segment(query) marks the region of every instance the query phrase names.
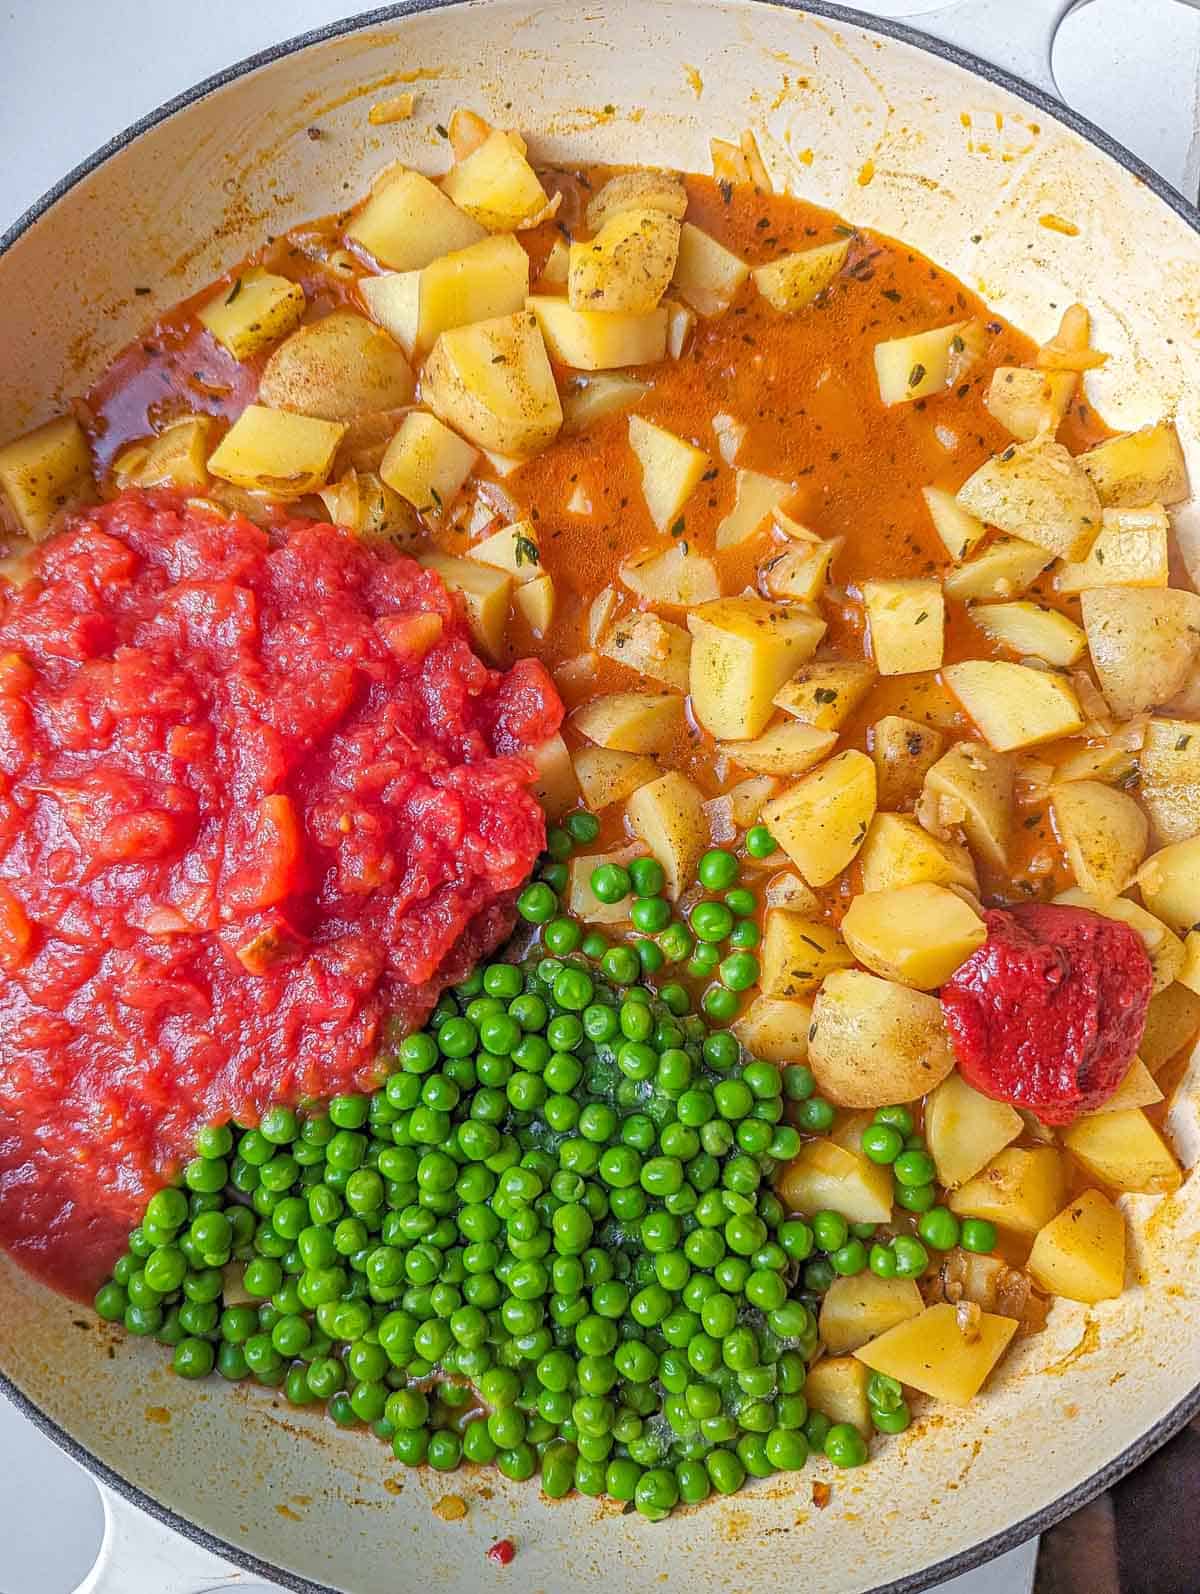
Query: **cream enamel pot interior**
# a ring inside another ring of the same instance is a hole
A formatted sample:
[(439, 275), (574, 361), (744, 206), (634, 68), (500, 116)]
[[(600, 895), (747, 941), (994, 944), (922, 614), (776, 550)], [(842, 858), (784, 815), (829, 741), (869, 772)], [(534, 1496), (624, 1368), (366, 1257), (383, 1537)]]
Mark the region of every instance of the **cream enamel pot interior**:
[[(264, 237), (361, 194), (375, 168), (396, 157), (435, 172), (447, 158), (434, 126), (462, 102), (528, 134), (536, 158), (708, 167), (708, 138), (753, 126), (775, 180), (861, 224), (912, 242), (1036, 338), (1047, 336), (1070, 299), (1090, 305), (1110, 361), (1087, 385), (1109, 423), (1128, 428), (1174, 412), (1200, 481), (1200, 217), (1051, 100), (894, 24), (861, 26), (849, 13), (729, 0), (468, 0), (378, 13), (278, 51), (205, 86), (113, 144), (13, 229), (0, 260), (0, 431), (8, 436), (54, 412), (154, 311), (200, 286)], [(1200, 1407), (1194, 1320), (1200, 1300), (1200, 1177), (1167, 1202), (1129, 1199), (1141, 1285), (1093, 1310), (1060, 1301), (1045, 1333), (1022, 1343), (982, 1401), (968, 1411), (938, 1408), (860, 1472), (833, 1477), (823, 1465), (655, 1526), (581, 1499), (552, 1503), (492, 1475), (404, 1476), (380, 1443), (286, 1408), (261, 1392), (182, 1383), (159, 1348), (109, 1333), (3, 1260), (0, 1365), (12, 1394), (102, 1479), (222, 1555), (292, 1588), (372, 1594), (476, 1589), (490, 1573), (482, 1553), (502, 1533), (520, 1541), (520, 1585), (557, 1594), (673, 1587), (757, 1594), (799, 1577), (822, 1594), (921, 1588), (1026, 1537), (1130, 1466)], [(1193, 1067), (1170, 1120), (1186, 1165), (1200, 1152), (1200, 1067)], [(1057, 0), (975, 1), (976, 20), (999, 36), (1018, 10), (1047, 23), (1068, 7)], [(420, 91), (414, 121), (371, 129), (367, 106), (400, 80)], [(466, 1520), (444, 1524), (430, 1507), (452, 1490), (470, 1502)], [(134, 1564), (104, 1587), (163, 1592)], [(825, 1510), (811, 1499), (818, 1474), (835, 1484)], [(1029, 46), (1028, 75), (1044, 73), (1045, 51)], [(1198, 570), (1196, 528), (1184, 515), (1184, 536)]]

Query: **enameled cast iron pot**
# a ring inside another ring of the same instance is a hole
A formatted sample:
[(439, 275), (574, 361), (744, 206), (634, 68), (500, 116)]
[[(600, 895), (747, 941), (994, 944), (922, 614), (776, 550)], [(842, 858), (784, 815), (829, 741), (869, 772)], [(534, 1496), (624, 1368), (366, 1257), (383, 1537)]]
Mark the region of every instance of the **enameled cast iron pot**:
[[(1026, 82), (899, 24), (869, 23), (835, 7), (707, 0), (415, 0), (283, 45), (198, 87), (98, 152), (0, 239), (0, 430), (8, 436), (47, 417), (156, 311), (199, 287), (264, 237), (362, 194), (375, 168), (398, 156), (432, 172), (447, 159), (434, 127), (461, 102), (528, 134), (535, 158), (708, 168), (708, 138), (753, 127), (776, 183), (917, 246), (1036, 338), (1049, 336), (1064, 305), (1077, 297), (1091, 306), (1109, 363), (1087, 385), (1108, 422), (1125, 429), (1174, 413), (1200, 482), (1200, 215), (1050, 94), (1049, 39), (1071, 0), (974, 0), (923, 22), (1011, 64)], [(0, 1368), (7, 1393), (113, 1490), (253, 1573), (299, 1590), (381, 1594), (477, 1589), (492, 1573), (482, 1553), (501, 1534), (520, 1541), (520, 1586), (553, 1594), (616, 1594), (658, 1586), (758, 1594), (800, 1581), (820, 1594), (917, 1590), (1019, 1542), (1117, 1478), (1200, 1409), (1200, 1360), (1193, 1325), (1200, 1298), (1200, 1178), (1191, 1177), (1171, 1201), (1129, 1200), (1140, 1286), (1094, 1309), (1059, 1302), (1045, 1333), (1022, 1343), (986, 1396), (967, 1412), (946, 1408), (888, 1445), (866, 1470), (840, 1476), (825, 1510), (812, 1502), (813, 1469), (653, 1526), (582, 1499), (553, 1503), (497, 1477), (403, 1476), (384, 1446), (252, 1391), (183, 1383), (159, 1348), (108, 1333), (1, 1259)], [(121, 1505), (91, 1589), (113, 1594), (185, 1594), (214, 1584), (139, 1549), (137, 1516)], [(1171, 1114), (1185, 1164), (1200, 1152), (1200, 1067), (1194, 1067)], [(370, 128), (367, 107), (401, 80), (419, 90), (418, 116), (404, 125)], [(452, 1490), (469, 1499), (466, 1520), (447, 1525), (430, 1508)], [(1182, 533), (1200, 573), (1200, 539), (1185, 513)]]

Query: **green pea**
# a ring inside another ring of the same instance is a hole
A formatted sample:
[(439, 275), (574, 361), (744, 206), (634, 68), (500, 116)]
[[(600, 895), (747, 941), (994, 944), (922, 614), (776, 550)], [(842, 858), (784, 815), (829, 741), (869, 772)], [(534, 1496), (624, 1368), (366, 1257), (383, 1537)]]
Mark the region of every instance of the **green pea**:
[(858, 1429), (849, 1423), (838, 1423), (830, 1427), (825, 1437), (823, 1449), (826, 1458), (839, 1468), (853, 1468), (863, 1465), (868, 1459), (867, 1445)]
[(633, 889), (639, 897), (653, 897), (661, 894), (665, 885), (665, 871), (656, 859), (648, 857), (640, 857), (630, 862), (628, 869)]
[(904, 1141), (898, 1130), (889, 1125), (874, 1123), (864, 1129), (861, 1140), (861, 1146), (864, 1153), (871, 1161), (881, 1165), (894, 1164), (904, 1149)]
[(936, 1204), (937, 1192), (933, 1183), (911, 1186), (897, 1185), (894, 1194), (896, 1204), (906, 1210), (920, 1214), (928, 1211)]
[(689, 921), (692, 931), (701, 941), (713, 944), (723, 941), (729, 934), (733, 926), (733, 915), (724, 904), (708, 901), (702, 901), (694, 906), (689, 916)]
[(965, 1218), (961, 1225), (961, 1244), (964, 1249), (971, 1252), (985, 1254), (994, 1251), (997, 1241), (997, 1233), (995, 1225), (988, 1220), (973, 1218)]
[(758, 959), (750, 952), (738, 951), (723, 960), (719, 966), (719, 975), (725, 987), (731, 992), (741, 992), (753, 986), (759, 980), (760, 968)]
[(901, 1277), (916, 1277), (923, 1273), (928, 1265), (929, 1259), (928, 1252), (920, 1241), (910, 1236), (900, 1235), (892, 1241), (892, 1249), (896, 1259), (896, 1276)]
[(573, 813), (565, 819), (565, 827), (575, 842), (582, 844), (589, 844), (597, 839), (600, 831), (600, 822), (596, 815), (586, 810), (582, 810)]
[(608, 978), (618, 984), (629, 985), (637, 980), (641, 971), (641, 964), (637, 954), (633, 949), (625, 946), (615, 946), (608, 949), (601, 960), (601, 968)]
[(874, 1122), (895, 1128), (903, 1138), (913, 1134), (914, 1120), (911, 1112), (907, 1107), (899, 1105), (881, 1107), (875, 1111)]
[(834, 1107), (822, 1098), (815, 1096), (798, 1103), (796, 1114), (800, 1128), (814, 1134), (826, 1134), (833, 1126), (836, 1115)]
[(622, 901), (630, 894), (632, 883), (630, 872), (621, 866), (609, 863), (598, 866), (591, 874), (589, 883), (592, 891), (598, 900), (606, 904), (615, 904)]
[(747, 832), (745, 839), (746, 851), (753, 857), (757, 859), (771, 856), (777, 849), (777, 843), (766, 826), (756, 825)]
[(959, 1243), (960, 1227), (957, 1217), (945, 1207), (937, 1206), (931, 1208), (920, 1217), (917, 1228), (920, 1239), (928, 1246), (936, 1250), (946, 1251), (951, 1249)]
[(722, 891), (734, 885), (740, 872), (740, 867), (735, 856), (726, 850), (718, 848), (710, 850), (701, 857), (697, 871), (699, 881), (707, 889), (713, 891)]
[(875, 1275), (882, 1278), (893, 1278), (897, 1276), (897, 1261), (895, 1251), (889, 1246), (877, 1243), (871, 1246), (868, 1256), (868, 1266)]

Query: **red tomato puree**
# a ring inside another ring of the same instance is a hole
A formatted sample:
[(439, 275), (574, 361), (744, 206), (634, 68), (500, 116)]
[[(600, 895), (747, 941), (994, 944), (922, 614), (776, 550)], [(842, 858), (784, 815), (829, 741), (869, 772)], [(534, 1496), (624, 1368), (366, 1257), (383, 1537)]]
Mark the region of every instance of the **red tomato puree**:
[(982, 1093), (1030, 1110), (1047, 1124), (1066, 1124), (1083, 1112), (1096, 1110), (1113, 1094), (1133, 1060), (1142, 1037), (1152, 986), (1151, 964), (1139, 936), (1125, 924), (1077, 907), (1032, 904), (986, 912), (987, 941), (959, 968), (941, 991), (942, 1004), (963, 1078)]
[(543, 667), (527, 659), (502, 675), (474, 655), (460, 608), (435, 576), (397, 553), (374, 554), (333, 527), (297, 522), (266, 531), (165, 494), (132, 494), (85, 515), (43, 549), (34, 581), (0, 593), (0, 1241), (58, 1286), (85, 1293), (107, 1272), (147, 1194), (188, 1156), (198, 1126), (231, 1118), (253, 1122), (266, 1103), (324, 1097), (372, 1083), (389, 1013), (406, 1029), (422, 1021), (441, 990), (511, 930), (514, 896), (545, 841), (526, 751), (557, 730), (563, 709)]

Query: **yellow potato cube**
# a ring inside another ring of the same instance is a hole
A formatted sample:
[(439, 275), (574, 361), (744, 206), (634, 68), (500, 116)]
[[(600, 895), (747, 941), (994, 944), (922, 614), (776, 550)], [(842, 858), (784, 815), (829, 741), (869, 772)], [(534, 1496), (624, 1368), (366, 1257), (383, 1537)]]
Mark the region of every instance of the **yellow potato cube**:
[(1164, 1100), (1164, 1093), (1157, 1085), (1151, 1072), (1141, 1058), (1135, 1058), (1114, 1093), (1094, 1112), (1121, 1111), (1153, 1105)]
[(346, 239), (361, 246), (382, 265), (396, 272), (420, 270), (439, 257), (465, 249), (486, 237), (485, 229), (456, 205), (439, 187), (422, 175), (395, 165), (386, 169), (376, 181), (367, 202), (346, 230)]
[(374, 319), (386, 328), (410, 356), (428, 352), (443, 331), (520, 312), (528, 295), (529, 256), (513, 236), (501, 235), (484, 238), (466, 248), (442, 256), (418, 272), (393, 273), (360, 279), (359, 290)]
[(1082, 593), (1081, 608), (1088, 644), (1099, 685), (1115, 716), (1124, 720), (1168, 702), (1185, 684), (1200, 647), (1200, 594), (1173, 588), (1140, 589), (1116, 587), (1087, 589)]
[(870, 1374), (866, 1366), (852, 1356), (825, 1356), (811, 1366), (805, 1386), (805, 1394), (811, 1409), (827, 1416), (832, 1424), (848, 1423), (856, 1427), (865, 1439), (875, 1433), (866, 1392)]
[(601, 644), (600, 651), (603, 655), (652, 680), (658, 681), (680, 692), (686, 691), (689, 685), (692, 639), (683, 628), (650, 613), (640, 613), (629, 616), (615, 624)]
[(774, 704), (806, 724), (825, 731), (836, 731), (867, 696), (876, 679), (876, 671), (870, 663), (842, 662), (818, 662), (803, 665), (775, 694)]
[(774, 598), (814, 603), (824, 594), (832, 563), (844, 545), (842, 538), (812, 544), (793, 547), (771, 557), (760, 569), (768, 593)]
[(949, 1194), (948, 1205), (955, 1214), (985, 1219), (1013, 1234), (1033, 1236), (1064, 1206), (1067, 1196), (1067, 1170), (1062, 1154), (1051, 1146), (1040, 1146), (1026, 1149), (1009, 1146), (1002, 1150), (978, 1173)]
[(399, 547), (408, 547), (424, 540), (424, 530), (412, 506), (386, 485), (376, 473), (351, 469), (337, 483), (318, 490), (332, 523), (345, 527), (365, 542), (387, 542)]
[(473, 152), (455, 164), (442, 180), (442, 190), (457, 206), (490, 232), (508, 232), (530, 223), (546, 209), (549, 199), (525, 154), (523, 144), (516, 136), (501, 130), (493, 130)]
[(558, 819), (576, 805), (580, 796), (580, 790), (569, 751), (561, 734), (555, 734), (530, 752), (528, 756), (538, 773), (533, 792), (551, 820)]
[(314, 491), (327, 480), (336, 450), (346, 432), (346, 425), (251, 405), (243, 411), (207, 461), (210, 473), (243, 489), (265, 491), (278, 498), (293, 499)]
[(991, 749), (1002, 752), (1023, 748), (1077, 734), (1084, 726), (1083, 716), (1073, 687), (1065, 679), (1033, 668), (1004, 661), (971, 660), (946, 667), (942, 677), (982, 732)]
[(74, 416), (63, 416), (43, 425), (0, 447), (0, 487), (18, 527), (27, 536), (39, 542), (51, 531), (55, 515), (93, 500), (95, 492), (90, 451), (85, 434)]
[(760, 986), (763, 992), (770, 997), (802, 997), (815, 989), (831, 971), (853, 967), (854, 957), (836, 930), (821, 920), (809, 919), (786, 909), (774, 908), (767, 911), (760, 956), (761, 966)]
[(918, 1286), (913, 1279), (881, 1278), (867, 1270), (854, 1276), (835, 1278), (822, 1298), (818, 1324), (820, 1339), (831, 1355), (838, 1356), (854, 1351), (898, 1324), (920, 1314), (924, 1305)]
[(1173, 1194), (1182, 1184), (1182, 1173), (1174, 1155), (1140, 1108), (1087, 1115), (1062, 1129), (1062, 1141), (1067, 1150), (1089, 1176), (1120, 1193)]
[(806, 307), (833, 282), (844, 265), (849, 251), (849, 238), (783, 256), (753, 271), (752, 275), (759, 292), (780, 313), (793, 313)]
[(952, 559), (958, 562), (964, 559), (971, 550), (985, 535), (986, 527), (983, 521), (961, 508), (953, 494), (935, 487), (927, 487), (922, 490), (934, 527)]
[(1148, 819), (1136, 801), (1126, 793), (1095, 781), (1078, 780), (1055, 788), (1051, 796), (1051, 809), (1057, 834), (1064, 845), (1077, 885), (1087, 892), (1103, 897), (1117, 897), (1128, 888), (1145, 854), (1149, 831)]
[(594, 811), (599, 811), (615, 803), (623, 802), (642, 786), (658, 778), (661, 771), (653, 759), (641, 755), (593, 746), (578, 749), (573, 758), (574, 773), (586, 807)]
[(777, 791), (779, 783), (773, 776), (755, 775), (736, 783), (727, 792), (730, 804), (730, 813), (734, 824), (739, 828), (746, 829), (758, 823), (763, 805)]
[(1014, 777), (1012, 759), (978, 744), (962, 742), (954, 744), (928, 771), (925, 782), (925, 797), (948, 828), (960, 828), (971, 848), (998, 869), (1007, 869), (1007, 849), (1012, 822)]
[(707, 454), (665, 429), (636, 415), (629, 419), (629, 441), (640, 467), (643, 495), (652, 520), (659, 531), (673, 530), (684, 506), (710, 464)]
[(967, 1405), (981, 1389), (1018, 1329), (1018, 1320), (985, 1312), (967, 1333), (953, 1304), (941, 1303), (926, 1308), (919, 1316), (902, 1322), (854, 1353), (868, 1367), (933, 1397), (957, 1405)]
[(539, 576), (541, 563), (540, 534), (532, 521), (522, 521), (506, 526), (467, 549), (468, 557), (507, 571), (517, 585), (529, 584)]
[(681, 178), (673, 172), (652, 168), (639, 168), (618, 173), (603, 184), (591, 197), (587, 205), (586, 221), (589, 231), (598, 232), (611, 217), (627, 210), (653, 209), (681, 221), (688, 205), (687, 191)]
[(869, 580), (863, 583), (863, 596), (870, 629), (871, 653), (879, 673), (886, 676), (909, 674), (940, 669), (943, 660), (945, 615), (942, 589), (937, 581), (915, 580)]
[(721, 596), (720, 581), (712, 561), (677, 542), (665, 549), (644, 551), (625, 560), (618, 569), (622, 585), (649, 603), (688, 608), (714, 601)]
[(1133, 433), (1109, 439), (1078, 457), (1080, 466), (1089, 474), (1103, 505), (1135, 508), (1155, 504), (1171, 505), (1190, 496), (1187, 467), (1174, 422), (1163, 422)]
[(553, 579), (549, 574), (544, 573), (516, 587), (513, 596), (517, 611), (521, 614), (536, 638), (543, 638), (550, 629), (555, 613), (556, 591)]
[(809, 1045), (809, 1063), (822, 1094), (837, 1105), (861, 1109), (914, 1100), (928, 1093), (949, 1074), (955, 1063), (937, 999), (857, 969), (842, 969), (828, 975), (816, 996)]
[[(538, 295), (527, 298), (526, 308), (536, 316), (551, 357), (559, 364), (581, 371), (593, 372), (658, 362), (666, 357), (667, 312), (663, 306), (644, 314), (575, 310), (562, 298)], [(621, 403), (613, 403), (618, 389), (606, 390), (607, 412), (636, 402), (631, 381), (620, 389)], [(572, 430), (581, 430), (600, 416), (590, 404), (585, 424), (578, 411), (571, 417)], [(639, 384), (637, 396), (646, 389)]]
[(260, 403), (327, 420), (348, 422), (365, 413), (398, 409), (411, 402), (416, 382), (404, 353), (386, 332), (361, 315), (340, 309), (292, 333), (274, 350), (263, 371), (258, 394)]
[(1089, 1304), (1120, 1296), (1124, 1283), (1126, 1248), (1126, 1229), (1123, 1214), (1099, 1192), (1087, 1189), (1036, 1235), (1028, 1262), (1028, 1270), (1037, 1284), (1049, 1293)]
[(942, 754), (946, 742), (941, 733), (929, 726), (902, 716), (889, 715), (882, 718), (871, 727), (869, 744), (871, 755), (876, 766), (879, 804), (882, 809), (892, 810), (918, 800), (926, 775)]
[(969, 347), (976, 343), (980, 329), (977, 322), (960, 321), (923, 332), (877, 343), (873, 352), (880, 397), (886, 406), (928, 397), (945, 389), (957, 379), (969, 357)]
[(865, 840), (876, 809), (876, 779), (874, 763), (864, 754), (851, 748), (837, 755), (764, 806), (762, 819), (811, 887), (829, 883), (853, 860)]
[(958, 1072), (954, 1070), (929, 1096), (925, 1105), (925, 1136), (937, 1169), (938, 1180), (948, 1188), (964, 1185), (1023, 1132), (1023, 1120), (1012, 1106), (985, 1096), (968, 1085)]
[(471, 560), (431, 551), (420, 554), (418, 562), (439, 575), (447, 587), (462, 595), (467, 619), (475, 644), (494, 662), (503, 664), (509, 656), (508, 624), (513, 581), (506, 572)]
[(671, 771), (641, 788), (629, 798), (626, 809), (629, 824), (662, 866), (666, 876), (666, 894), (674, 899), (691, 882), (701, 855), (709, 844), (710, 834), (700, 789), (678, 771)]
[(684, 222), (681, 227), (679, 250), (673, 282), (676, 291), (701, 317), (712, 317), (726, 310), (749, 275), (750, 268), (745, 262), (692, 223)]
[(696, 323), (697, 317), (690, 307), (669, 299), (664, 299), (662, 303), (667, 312), (667, 352), (670, 358), (677, 360), (682, 357)]
[(477, 451), (435, 416), (415, 410), (405, 417), (387, 449), (380, 466), (380, 477), (389, 487), (421, 512), (439, 514), (448, 509), (474, 467), (478, 457)]
[(1185, 956), (1177, 977), (1179, 982), (1187, 990), (1200, 998), (1200, 931), (1191, 931), (1185, 939)]
[(1060, 558), (1077, 561), (1086, 557), (1101, 529), (1101, 505), (1092, 481), (1078, 460), (1061, 445), (1043, 437), (1031, 442), (1014, 444), (979, 467), (958, 492), (957, 501), (963, 509), (991, 525), (1032, 542)]
[(603, 748), (638, 754), (657, 754), (665, 752), (678, 737), (684, 726), (683, 699), (675, 693), (628, 692), (609, 694), (596, 698), (575, 711), (571, 721), (576, 729)]
[(1014, 597), (1026, 591), (1053, 559), (1048, 551), (1020, 538), (1000, 537), (992, 540), (973, 558), (945, 575), (943, 585), (946, 596), (961, 601), (971, 602)]
[(843, 920), (842, 934), (858, 961), (880, 976), (923, 990), (937, 990), (987, 937), (984, 922), (963, 898), (945, 886), (922, 883), (884, 892), (865, 892), (853, 898)]
[(799, 666), (809, 660), (825, 632), (825, 622), (812, 611), (795, 606), (776, 605), (754, 597), (719, 599), (690, 611), (686, 621), (693, 638), (690, 674), (692, 705), (698, 721), (714, 736), (721, 739), (750, 739), (762, 733), (771, 717), (774, 695)]
[(831, 753), (837, 741), (836, 732), (819, 730), (794, 721), (772, 726), (758, 737), (749, 740), (718, 743), (719, 750), (744, 768), (768, 774), (797, 775), (810, 769)]
[(307, 305), (302, 286), (283, 277), (260, 270), (252, 270), (237, 279), (230, 289), (223, 289), (197, 312), (198, 320), (235, 359), (243, 361), (289, 333), (298, 325)]
[(1151, 820), (1153, 838), (1159, 846), (1189, 839), (1197, 830), (1196, 816), (1200, 811), (1200, 722), (1166, 718), (1150, 720), (1146, 727), (1145, 738), (1137, 762), (1140, 773), (1139, 794)]
[(921, 882), (959, 886), (973, 892), (978, 892), (978, 882), (973, 862), (965, 847), (934, 837), (910, 816), (891, 813), (878, 813), (872, 823), (859, 857), (864, 889), (870, 891), (883, 891)]
[(672, 279), (679, 250), (680, 221), (658, 209), (647, 207), (620, 210), (609, 217), (591, 239), (570, 244), (568, 287), (568, 301), (574, 309), (639, 314), (656, 309)]
[(633, 858), (645, 855), (645, 849), (637, 845), (631, 845), (604, 853), (574, 856), (570, 862), (567, 907), (569, 914), (584, 923), (600, 925), (618, 925), (628, 923), (633, 897), (628, 896), (618, 903), (602, 903), (591, 889), (591, 877), (596, 869), (607, 864), (626, 866)]
[(1137, 881), (1146, 909), (1179, 933), (1190, 932), (1200, 921), (1200, 835), (1159, 850), (1146, 859), (1137, 874)]
[(1200, 935), (1192, 930), (1184, 940), (1184, 961), (1174, 982), (1151, 999), (1139, 1051), (1147, 1070), (1154, 1075), (1193, 1043), (1200, 1030), (1200, 996), (1194, 991), (1197, 956), (1200, 952)]
[[(769, 520), (774, 509), (795, 494), (795, 484), (756, 471), (737, 469), (735, 477), (735, 505), (717, 526), (716, 545), (718, 550), (739, 545), (757, 532)], [(703, 468), (707, 469), (708, 461), (705, 455)]]
[(433, 411), (479, 447), (517, 459), (525, 459), (552, 443), (562, 424), (562, 409), (546, 349), (536, 319), (524, 312), (442, 332), (422, 372), (422, 396)]
[(755, 996), (731, 1028), (737, 1039), (753, 1057), (782, 1064), (802, 1063), (807, 1055), (812, 1009), (810, 1002), (798, 999), (778, 998), (760, 994)]
[(1049, 371), (1008, 366), (995, 368), (984, 403), (995, 420), (1017, 438), (1027, 442), (1045, 433), (1052, 437), (1057, 431), (1070, 405), (1077, 382), (1076, 373), (1068, 371)]
[(1169, 579), (1169, 520), (1161, 504), (1139, 509), (1106, 508), (1103, 512), (1102, 529), (1086, 559), (1077, 563), (1064, 563), (1056, 570), (1054, 584), (1059, 592), (1073, 594), (1095, 587), (1166, 587)]
[(893, 1183), (890, 1169), (871, 1162), (865, 1157), (825, 1139), (815, 1139), (805, 1143), (798, 1154), (780, 1173), (776, 1188), (780, 1199), (790, 1212), (808, 1218), (823, 1210), (837, 1210), (851, 1223), (886, 1223), (891, 1221)]
[(971, 618), (989, 638), (1021, 657), (1033, 656), (1057, 667), (1066, 668), (1076, 664), (1087, 650), (1087, 638), (1083, 629), (1059, 611), (1028, 601), (980, 604), (971, 609)]

